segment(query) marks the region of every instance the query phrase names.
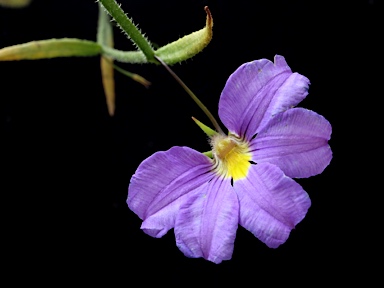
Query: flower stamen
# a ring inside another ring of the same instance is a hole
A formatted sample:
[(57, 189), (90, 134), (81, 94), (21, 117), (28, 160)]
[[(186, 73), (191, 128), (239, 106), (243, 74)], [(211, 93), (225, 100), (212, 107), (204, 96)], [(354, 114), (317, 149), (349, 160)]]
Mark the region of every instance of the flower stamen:
[(224, 136), (220, 134), (216, 134), (212, 139), (211, 144), (215, 162), (215, 171), (222, 176), (226, 178), (233, 178), (233, 180), (238, 180), (246, 177), (250, 166), (251, 155), (248, 144), (244, 141), (231, 136)]

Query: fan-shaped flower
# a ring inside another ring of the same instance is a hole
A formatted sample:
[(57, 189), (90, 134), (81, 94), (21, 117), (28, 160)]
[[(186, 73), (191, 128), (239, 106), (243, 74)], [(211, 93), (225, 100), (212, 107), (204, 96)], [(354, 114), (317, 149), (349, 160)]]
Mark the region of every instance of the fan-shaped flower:
[(331, 133), (331, 126), (325, 118), (312, 111), (301, 108), (292, 108), (308, 95), (309, 80), (300, 74), (292, 72), (282, 56), (276, 56), (273, 62), (263, 59), (243, 64), (229, 78), (222, 92), (219, 104), (219, 117), (229, 131), (228, 136), (221, 133), (211, 133), (212, 160), (204, 154), (187, 147), (174, 147), (164, 152), (157, 152), (142, 162), (133, 176), (129, 188), (127, 201), (129, 208), (143, 220), (141, 228), (146, 233), (154, 237), (161, 237), (174, 227), (177, 247), (188, 257), (201, 257), (216, 263), (230, 259), (232, 255), (237, 228), (239, 224), (251, 232), (269, 247), (276, 248), (287, 240), (291, 230), (304, 218), (311, 203), (308, 194), (292, 178), (307, 177), (321, 173), (330, 162), (332, 153), (328, 143)]

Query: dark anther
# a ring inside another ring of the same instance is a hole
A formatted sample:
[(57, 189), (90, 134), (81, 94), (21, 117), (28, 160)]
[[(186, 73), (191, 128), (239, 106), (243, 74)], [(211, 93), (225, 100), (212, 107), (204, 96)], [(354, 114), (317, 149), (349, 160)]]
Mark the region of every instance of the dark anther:
[(252, 140), (256, 138), (257, 134), (257, 133), (250, 139)]
[(253, 161), (249, 161), (249, 163), (252, 163), (250, 164), (256, 165), (257, 163)]
[(231, 178), (231, 186), (233, 186), (233, 178)]

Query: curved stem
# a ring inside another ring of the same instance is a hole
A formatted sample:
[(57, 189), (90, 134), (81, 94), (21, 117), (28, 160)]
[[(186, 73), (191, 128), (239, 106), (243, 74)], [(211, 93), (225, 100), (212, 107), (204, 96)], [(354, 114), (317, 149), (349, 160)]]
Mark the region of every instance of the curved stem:
[(210, 120), (214, 127), (219, 133), (224, 135), (224, 133), (216, 120), (209, 110), (206, 107), (198, 98), (186, 85), (170, 68), (164, 61), (159, 58), (160, 57), (155, 56), (155, 57), (166, 69), (172, 76), (182, 87), (190, 96), (195, 102), (203, 111), (207, 116)]

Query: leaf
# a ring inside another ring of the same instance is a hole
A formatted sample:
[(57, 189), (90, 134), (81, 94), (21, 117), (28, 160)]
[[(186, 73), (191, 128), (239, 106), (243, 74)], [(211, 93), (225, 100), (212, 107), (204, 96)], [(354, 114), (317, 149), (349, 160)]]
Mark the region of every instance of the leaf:
[(143, 77), (137, 74), (130, 72), (119, 67), (115, 65), (112, 66), (119, 72), (124, 75), (128, 77), (147, 88), (151, 85), (151, 82), (147, 80)]
[[(102, 56), (100, 60), (102, 80), (105, 97), (109, 115), (113, 116), (115, 112), (115, 89), (114, 72), (113, 61), (110, 57)], [(109, 16), (100, 3), (99, 8), (99, 13), (97, 35), (97, 41), (100, 45), (104, 45), (113, 48), (114, 44), (113, 34), (113, 30)]]
[(0, 5), (3, 6), (11, 8), (22, 8), (30, 4), (31, 0), (0, 0)]
[(166, 63), (170, 65), (186, 60), (194, 56), (200, 52), (208, 45), (212, 38), (213, 19), (209, 9), (207, 6), (204, 8), (207, 14), (206, 21), (206, 26), (202, 29), (192, 33), (162, 47), (155, 51), (155, 55), (162, 59)]
[(53, 39), (30, 42), (11, 46), (0, 49), (0, 61), (30, 60), (45, 59), (60, 57), (87, 56), (93, 56), (101, 54), (102, 47), (95, 42), (73, 38), (63, 38), (61, 39)]

